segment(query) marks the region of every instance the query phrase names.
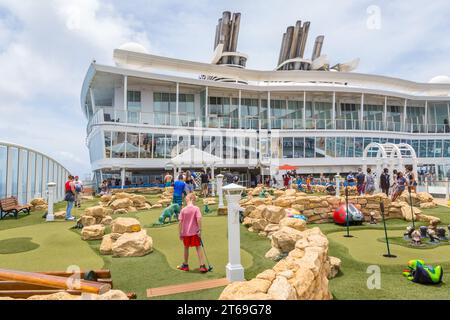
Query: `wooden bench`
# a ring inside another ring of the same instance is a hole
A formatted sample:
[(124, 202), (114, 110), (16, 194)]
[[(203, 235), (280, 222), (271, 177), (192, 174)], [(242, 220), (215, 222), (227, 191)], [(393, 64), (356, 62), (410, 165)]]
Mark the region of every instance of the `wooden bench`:
[(17, 220), (19, 212), (25, 212), (30, 215), (31, 206), (29, 205), (19, 205), (17, 199), (14, 197), (8, 197), (10, 198), (0, 199), (0, 220), (9, 215), (13, 215)]

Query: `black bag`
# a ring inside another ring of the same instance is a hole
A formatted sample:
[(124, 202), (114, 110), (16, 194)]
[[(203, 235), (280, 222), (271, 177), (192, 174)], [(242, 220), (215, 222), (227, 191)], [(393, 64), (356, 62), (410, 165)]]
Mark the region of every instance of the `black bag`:
[(75, 201), (75, 195), (70, 191), (68, 192), (66, 192), (65, 196), (64, 201), (71, 202)]

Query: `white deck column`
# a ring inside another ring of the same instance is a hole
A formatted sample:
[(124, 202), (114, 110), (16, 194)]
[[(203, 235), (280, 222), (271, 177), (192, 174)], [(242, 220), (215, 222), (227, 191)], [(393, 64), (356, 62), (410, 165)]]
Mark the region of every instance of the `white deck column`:
[(303, 129), (306, 129), (306, 91), (304, 91), (303, 94), (303, 111), (302, 109), (303, 113)]
[(383, 130), (386, 130), (387, 128), (387, 96), (385, 96), (384, 109), (383, 119), (383, 123), (384, 127)]
[[(362, 93), (361, 96), (360, 114), (359, 118), (360, 126), (360, 130), (364, 130), (365, 127), (364, 122), (364, 93)], [(353, 129), (355, 129), (354, 127)]]
[(337, 92), (333, 91), (332, 109), (332, 128), (335, 129), (336, 129), (336, 93)]
[(268, 127), (267, 125), (268, 130), (271, 130), (271, 99), (271, 93), (272, 92), (268, 91), (267, 101), (267, 111), (268, 123)]
[(180, 123), (179, 118), (179, 84), (177, 81), (176, 86), (176, 126), (179, 126)]
[(402, 125), (401, 131), (405, 131), (406, 130), (406, 126), (407, 110), (407, 99), (405, 99), (404, 104), (403, 112)]
[(128, 121), (128, 111), (127, 113), (128, 107), (127, 108), (128, 100), (128, 76), (125, 75), (124, 78), (124, 86), (123, 99), (123, 103), (124, 119), (127, 124)]
[(52, 182), (50, 182), (47, 184), (48, 190), (48, 209), (46, 219), (47, 222), (50, 222), (54, 221), (54, 204), (56, 187), (56, 183)]
[(238, 105), (238, 115), (239, 129), (242, 129), (242, 117), (241, 104), (242, 94), (242, 90), (239, 90)]

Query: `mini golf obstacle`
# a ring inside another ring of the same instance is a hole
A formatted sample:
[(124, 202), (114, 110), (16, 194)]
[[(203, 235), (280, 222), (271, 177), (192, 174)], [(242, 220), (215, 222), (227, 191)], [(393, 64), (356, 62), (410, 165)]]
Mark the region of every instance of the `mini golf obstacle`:
[(25, 299), (35, 295), (47, 295), (59, 292), (66, 292), (73, 295), (80, 295), (84, 293), (103, 294), (110, 290), (112, 286), (111, 274), (109, 270), (102, 270), (76, 273), (62, 272), (28, 272), (4, 269), (0, 269), (0, 296), (4, 297), (21, 298)]
[(182, 284), (166, 286), (162, 287), (155, 288), (151, 288), (147, 290), (147, 297), (152, 298), (182, 293), (193, 292), (202, 290), (222, 287), (226, 286), (230, 283), (227, 278), (222, 278), (220, 279), (214, 279)]

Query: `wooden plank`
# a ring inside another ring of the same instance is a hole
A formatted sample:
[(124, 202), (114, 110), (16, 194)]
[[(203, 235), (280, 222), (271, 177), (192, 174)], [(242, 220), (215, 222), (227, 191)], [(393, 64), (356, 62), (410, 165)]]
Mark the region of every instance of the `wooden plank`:
[(10, 291), (31, 290), (56, 290), (57, 288), (41, 285), (30, 284), (16, 281), (0, 281), (0, 292), (5, 291)]
[(51, 290), (24, 290), (4, 291), (0, 291), (0, 297), (9, 297), (17, 299), (25, 299), (32, 296), (39, 295), (48, 295), (60, 292), (66, 292), (73, 295), (81, 295), (81, 291), (75, 290), (62, 290), (55, 289)]
[(228, 279), (224, 278), (219, 279), (215, 279), (195, 282), (191, 283), (187, 283), (156, 288), (151, 288), (147, 290), (147, 297), (150, 298), (155, 297), (175, 294), (180, 293), (191, 292), (208, 289), (220, 287), (228, 285), (229, 283)]
[[(37, 273), (55, 276), (65, 277), (69, 277), (75, 274), (74, 272), (61, 272), (57, 271), (55, 272), (37, 272)], [(111, 274), (110, 270), (94, 270), (95, 273), (99, 279), (111, 278)], [(84, 270), (80, 272), (80, 277), (83, 278), (85, 274)]]
[[(69, 289), (67, 281), (68, 279), (64, 277), (43, 274), (30, 272), (19, 271), (3, 269), (0, 269), (0, 280), (9, 280), (22, 282), (30, 284), (40, 285), (53, 287), (66, 290)], [(102, 294), (110, 290), (111, 286), (109, 285), (91, 281), (79, 280), (80, 291), (88, 293)]]

